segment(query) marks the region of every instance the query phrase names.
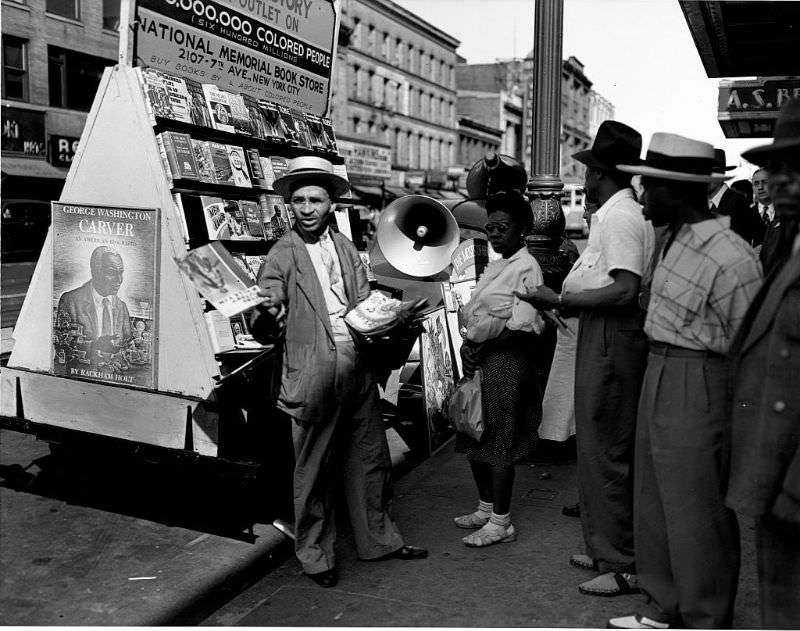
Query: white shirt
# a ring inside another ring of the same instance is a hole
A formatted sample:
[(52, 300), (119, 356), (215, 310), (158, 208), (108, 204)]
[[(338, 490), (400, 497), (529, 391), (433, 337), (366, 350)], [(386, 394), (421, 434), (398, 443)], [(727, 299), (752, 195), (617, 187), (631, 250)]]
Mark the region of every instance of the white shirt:
[(612, 195), (593, 216), (587, 247), (573, 266), (563, 283), (563, 293), (577, 293), (584, 290), (601, 288), (613, 283), (612, 271), (625, 270), (642, 277), (652, 256), (654, 245), (654, 234), (652, 226), (642, 215), (642, 208), (636, 200), (631, 189), (625, 188)]
[(772, 204), (766, 205), (759, 203), (757, 205), (759, 216), (763, 218), (764, 211), (766, 211), (769, 222), (771, 222), (774, 220), (775, 214), (774, 208)]
[[(343, 319), (346, 311), (346, 304), (336, 295), (345, 296), (345, 292), (340, 262), (328, 228), (316, 243), (309, 243), (305, 244), (321, 286), (326, 303), (333, 333), (335, 339), (350, 339), (349, 331)], [(334, 289), (323, 256), (323, 247), (332, 257), (333, 264), (338, 272), (339, 279)]]
[(97, 325), (96, 330), (97, 337), (104, 335), (114, 335), (114, 305), (113, 301), (115, 296), (111, 295), (107, 296), (109, 307), (109, 312), (111, 320), (111, 331), (102, 331), (104, 306), (103, 301), (105, 297), (99, 294), (92, 285), (91, 287)]

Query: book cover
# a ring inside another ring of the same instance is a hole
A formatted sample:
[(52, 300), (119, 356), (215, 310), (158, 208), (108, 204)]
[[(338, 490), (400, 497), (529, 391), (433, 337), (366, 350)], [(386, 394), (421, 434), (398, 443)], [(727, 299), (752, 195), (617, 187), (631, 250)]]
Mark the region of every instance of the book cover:
[(199, 176), (194, 157), (194, 152), (191, 139), (188, 134), (168, 131), (161, 134), (164, 138), (164, 143), (173, 177), (180, 179), (185, 179), (198, 180)]
[(210, 149), (209, 142), (200, 140), (192, 139), (192, 146), (198, 174), (198, 178), (201, 182), (216, 183), (213, 160)]
[(171, 102), (164, 78), (163, 74), (157, 70), (150, 68), (142, 68), (141, 73), (142, 82), (147, 104), (149, 105), (149, 110), (153, 117), (167, 118), (172, 119), (174, 116)]
[(252, 125), (249, 113), (243, 97), (239, 94), (231, 93), (227, 94), (230, 106), (232, 120), (231, 123), (237, 133), (241, 134), (252, 135)]
[(181, 270), (191, 281), (203, 297), (207, 300), (223, 315), (229, 318), (245, 311), (259, 304), (262, 300), (257, 294), (258, 288), (248, 275), (243, 272), (226, 248), (219, 241), (214, 241), (189, 251), (174, 259)]
[(332, 122), (330, 118), (324, 117), (321, 120), (325, 137), (325, 141), (327, 144), (327, 150), (334, 153), (338, 153), (335, 134), (333, 128)]
[(306, 112), (305, 116), (311, 148), (320, 151), (329, 151), (329, 146), (326, 140), (322, 120), (317, 116), (307, 113)]
[(52, 279), (53, 355), (51, 369), (55, 376), (149, 389), (157, 388), (156, 371), (158, 345), (159, 211), (155, 209), (83, 205), (52, 202), (52, 242), (53, 254)]
[(446, 403), (455, 388), (455, 373), (444, 309), (440, 308), (428, 314), (423, 322), (423, 330), (419, 344), (421, 360), (421, 372), (428, 429), (429, 452), (433, 453), (451, 434), (447, 417)]
[(282, 156), (270, 156), (270, 158), (274, 180), (278, 179), (284, 176), (288, 173), (288, 159)]
[(263, 223), (270, 225), (272, 234), (274, 239), (278, 239), (291, 229), (292, 225), (289, 220), (288, 213), (283, 198), (278, 195), (264, 195), (261, 206), (263, 215)]
[(264, 181), (264, 188), (271, 189), (275, 178), (272, 162), (270, 157), (259, 157), (259, 161), (263, 175)]
[(184, 81), (190, 96), (190, 113), (193, 124), (204, 127), (213, 128), (213, 123), (208, 109), (204, 92), (201, 83), (192, 79), (185, 78)]
[(229, 318), (228, 322), (234, 341), (236, 348), (263, 348), (265, 347), (254, 339), (248, 325), (246, 314), (238, 314)]
[(234, 181), (233, 169), (229, 157), (227, 147), (224, 143), (209, 142), (209, 146), (214, 167), (215, 180), (218, 184), (233, 185)]
[(293, 120), (296, 133), (295, 137), (298, 143), (298, 146), (304, 148), (312, 148), (309, 131), (305, 115), (302, 111), (291, 110), (291, 115)]
[(164, 133), (156, 134), (156, 140), (163, 168), (166, 175), (169, 180), (175, 179), (178, 176), (173, 173), (171, 161), (174, 162), (175, 160), (174, 152), (170, 158), (164, 139)]
[(256, 277), (249, 265), (243, 253), (235, 252), (230, 252), (233, 259), (242, 271), (244, 271), (251, 279), (254, 283), (256, 281)]
[(269, 204), (268, 195), (264, 194), (258, 195), (258, 206), (264, 239), (268, 241), (272, 241), (278, 238), (275, 234), (272, 219), (275, 214), (275, 210)]
[(266, 258), (266, 255), (246, 255), (245, 258), (250, 268), (253, 272), (257, 278), (261, 268)]
[(257, 202), (252, 200), (239, 200), (239, 207), (244, 217), (250, 235), (256, 238), (264, 238), (262, 219), (261, 211)]
[(202, 88), (204, 93), (207, 106), (213, 126), (216, 129), (233, 133), (235, 129), (232, 123), (232, 119), (231, 106), (228, 93), (220, 89), (214, 84), (203, 83)]
[(203, 314), (205, 319), (211, 342), (212, 348), (215, 354), (232, 350), (236, 348), (235, 340), (232, 329), (230, 320), (219, 311), (215, 310), (211, 310)]
[(227, 239), (230, 233), (230, 229), (228, 225), (228, 217), (225, 211), (225, 204), (221, 198), (208, 196), (200, 196), (201, 203), (205, 220), (209, 240)]
[(276, 104), (263, 100), (259, 100), (258, 104), (264, 126), (264, 139), (284, 143), (286, 142), (288, 130)]
[(261, 111), (259, 107), (258, 99), (249, 94), (243, 94), (242, 97), (249, 116), (250, 124), (250, 134), (255, 137), (265, 139), (265, 127)]
[(234, 145), (226, 145), (231, 168), (232, 178), (232, 182), (235, 186), (252, 188), (250, 176), (246, 163), (244, 151), (242, 147)]
[(166, 87), (170, 101), (173, 119), (188, 123), (193, 123), (191, 112), (191, 98), (186, 83), (182, 78), (162, 72), (165, 87)]
[(227, 236), (222, 236), (219, 238), (239, 241), (246, 240), (257, 240), (261, 238), (261, 235), (252, 235), (249, 229), (248, 223), (243, 210), (240, 206), (240, 201), (233, 199), (224, 199), (224, 211), (227, 215), (227, 222), (229, 230)]
[(298, 146), (300, 141), (297, 136), (297, 130), (294, 118), (290, 109), (282, 105), (277, 105), (278, 110), (282, 124), (282, 133), (285, 133), (286, 142), (291, 145)]
[(247, 148), (245, 151), (246, 162), (251, 176), (252, 185), (262, 188), (268, 188), (262, 168), (260, 156), (257, 149)]

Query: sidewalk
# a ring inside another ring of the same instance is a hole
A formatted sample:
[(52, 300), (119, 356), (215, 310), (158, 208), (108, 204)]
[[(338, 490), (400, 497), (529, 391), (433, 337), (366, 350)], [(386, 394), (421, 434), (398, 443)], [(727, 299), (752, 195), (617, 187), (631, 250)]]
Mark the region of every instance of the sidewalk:
[[(580, 520), (561, 516), (561, 506), (576, 502), (576, 471), (574, 463), (518, 466), (511, 514), (520, 536), (516, 542), (478, 550), (465, 547), (459, 539), (466, 533), (452, 525), (452, 516), (471, 510), (477, 501), (464, 455), (455, 454), (451, 444), (408, 474), (396, 486), (395, 516), (408, 543), (428, 547), (431, 556), (421, 561), (358, 562), (350, 542), (339, 546), (340, 583), (333, 589), (322, 589), (304, 576), (294, 557), (207, 619), (204, 625), (283, 626), (568, 627), (605, 627), (608, 618), (634, 612), (641, 595), (600, 598), (580, 595), (576, 586), (593, 575), (567, 565), (570, 554), (582, 551)], [(743, 523), (745, 538), (735, 628), (756, 628), (758, 621), (752, 528)]]

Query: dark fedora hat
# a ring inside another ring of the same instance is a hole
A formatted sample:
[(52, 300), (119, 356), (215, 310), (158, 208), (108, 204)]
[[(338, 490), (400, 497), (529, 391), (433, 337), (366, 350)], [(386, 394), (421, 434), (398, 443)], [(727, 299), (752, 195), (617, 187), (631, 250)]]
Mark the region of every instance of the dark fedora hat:
[(724, 150), (719, 148), (714, 148), (714, 163), (713, 172), (720, 173), (732, 170), (736, 168), (736, 165), (728, 166), (726, 163), (726, 154)]
[(782, 108), (775, 125), (772, 143), (759, 146), (742, 153), (743, 158), (757, 165), (765, 165), (768, 160), (781, 153), (792, 150), (797, 151), (800, 147), (800, 98), (792, 98)]
[(599, 127), (591, 149), (582, 151), (572, 154), (573, 158), (586, 165), (595, 168), (611, 170), (616, 170), (616, 165), (621, 163), (626, 164), (638, 164), (642, 146), (642, 139), (641, 134), (629, 126), (617, 121), (605, 120)]

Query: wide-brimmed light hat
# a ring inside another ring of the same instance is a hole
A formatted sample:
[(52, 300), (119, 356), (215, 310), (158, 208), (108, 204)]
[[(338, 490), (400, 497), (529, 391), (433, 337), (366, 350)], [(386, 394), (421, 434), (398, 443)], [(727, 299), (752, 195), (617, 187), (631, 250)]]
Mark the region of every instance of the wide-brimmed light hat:
[(743, 158), (759, 166), (765, 165), (768, 160), (779, 154), (788, 152), (797, 152), (800, 147), (800, 98), (792, 98), (783, 106), (775, 125), (772, 144), (759, 146), (742, 153)]
[(731, 179), (732, 175), (712, 172), (716, 164), (714, 147), (710, 144), (675, 134), (659, 132), (652, 136), (645, 158), (638, 164), (618, 164), (617, 168), (621, 171), (649, 177), (671, 180), (691, 182), (719, 182)]
[(621, 122), (608, 120), (601, 123), (599, 127), (591, 148), (572, 154), (573, 158), (588, 166), (601, 169), (614, 170), (619, 163), (632, 164), (638, 162), (642, 147), (642, 137), (636, 130)]
[(301, 185), (319, 185), (326, 183), (333, 188), (333, 197), (339, 197), (348, 191), (349, 185), (347, 180), (338, 175), (334, 174), (333, 165), (326, 159), (315, 156), (302, 156), (290, 160), (288, 164), (288, 171), (286, 175), (274, 180), (273, 189), (285, 199), (289, 198), (291, 191)]

